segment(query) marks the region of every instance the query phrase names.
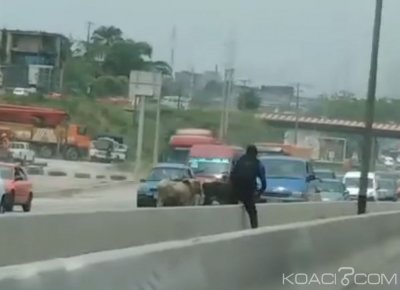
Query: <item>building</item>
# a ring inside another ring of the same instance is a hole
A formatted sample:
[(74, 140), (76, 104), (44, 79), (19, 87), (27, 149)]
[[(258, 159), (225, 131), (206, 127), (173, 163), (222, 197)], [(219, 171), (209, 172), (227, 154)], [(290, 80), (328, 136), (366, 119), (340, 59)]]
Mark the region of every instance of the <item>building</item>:
[(259, 95), (261, 99), (261, 107), (271, 107), (281, 109), (287, 109), (290, 107), (291, 103), (294, 99), (294, 87), (290, 86), (261, 86), (259, 91)]
[(217, 68), (213, 71), (206, 71), (203, 73), (199, 73), (188, 71), (181, 71), (175, 73), (175, 82), (178, 88), (181, 95), (192, 97), (194, 93), (199, 91), (205, 88), (208, 83), (211, 82), (221, 83), (222, 79), (219, 73)]
[(62, 85), (63, 66), (69, 50), (68, 39), (64, 36), (60, 34), (32, 31), (10, 30), (4, 29), (0, 31), (0, 72), (1, 78), (0, 88), (29, 87), (44, 91), (51, 91), (60, 89)]

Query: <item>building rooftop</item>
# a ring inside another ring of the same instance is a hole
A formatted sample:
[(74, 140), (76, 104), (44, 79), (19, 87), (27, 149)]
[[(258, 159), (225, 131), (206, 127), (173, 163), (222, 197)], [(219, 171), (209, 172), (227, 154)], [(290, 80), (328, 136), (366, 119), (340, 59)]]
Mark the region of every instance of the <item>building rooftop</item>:
[(17, 34), (30, 35), (35, 36), (39, 36), (41, 35), (46, 36), (57, 37), (61, 37), (67, 39), (67, 37), (62, 34), (58, 33), (47, 32), (43, 31), (22, 30), (14, 29), (4, 29), (1, 31), (11, 32), (9, 33)]

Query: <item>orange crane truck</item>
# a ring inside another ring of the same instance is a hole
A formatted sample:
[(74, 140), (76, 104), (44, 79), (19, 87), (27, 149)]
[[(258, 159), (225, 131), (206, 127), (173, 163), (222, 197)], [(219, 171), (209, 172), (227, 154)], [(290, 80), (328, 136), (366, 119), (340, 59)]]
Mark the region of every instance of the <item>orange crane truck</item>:
[(28, 142), (39, 157), (50, 158), (60, 155), (65, 159), (72, 160), (86, 159), (88, 156), (91, 138), (87, 135), (87, 128), (75, 124), (69, 123), (69, 116), (65, 111), (48, 108), (0, 104), (0, 127), (9, 129), (12, 133), (12, 139), (16, 141)]

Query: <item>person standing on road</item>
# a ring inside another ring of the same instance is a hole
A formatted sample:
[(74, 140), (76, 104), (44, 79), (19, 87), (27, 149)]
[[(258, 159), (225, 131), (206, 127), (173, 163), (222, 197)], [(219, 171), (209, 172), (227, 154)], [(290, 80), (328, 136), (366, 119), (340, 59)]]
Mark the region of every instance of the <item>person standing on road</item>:
[(250, 145), (246, 148), (246, 153), (237, 160), (233, 165), (230, 175), (230, 180), (236, 201), (241, 201), (243, 204), (248, 214), (252, 228), (258, 228), (258, 219), (256, 205), (256, 198), (255, 194), (257, 191), (257, 178), (259, 178), (261, 182), (261, 187), (257, 195), (261, 194), (266, 188), (265, 168), (264, 167), (257, 157), (258, 153), (256, 146)]

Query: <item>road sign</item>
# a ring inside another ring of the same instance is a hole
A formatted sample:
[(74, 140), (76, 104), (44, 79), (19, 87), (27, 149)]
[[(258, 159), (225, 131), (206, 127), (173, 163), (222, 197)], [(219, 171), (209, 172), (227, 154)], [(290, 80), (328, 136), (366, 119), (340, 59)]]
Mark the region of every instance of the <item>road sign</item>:
[(162, 80), (162, 74), (159, 72), (135, 71), (131, 71), (129, 81), (129, 96), (132, 101), (136, 96), (155, 97), (159, 96), (161, 92)]

